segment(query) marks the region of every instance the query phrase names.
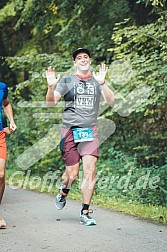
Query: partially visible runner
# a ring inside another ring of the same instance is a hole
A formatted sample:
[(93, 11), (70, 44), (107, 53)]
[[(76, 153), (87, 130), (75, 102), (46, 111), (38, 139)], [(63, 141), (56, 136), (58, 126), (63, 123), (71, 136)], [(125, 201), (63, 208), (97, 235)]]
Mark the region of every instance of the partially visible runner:
[(99, 155), (99, 147), (97, 123), (98, 109), (99, 111), (100, 96), (102, 95), (104, 99), (108, 104), (112, 104), (114, 100), (114, 94), (106, 83), (105, 78), (107, 71), (106, 64), (101, 64), (98, 74), (92, 73), (90, 68), (91, 62), (91, 56), (89, 50), (85, 48), (79, 48), (73, 52), (73, 63), (76, 69), (75, 74), (63, 77), (59, 80), (59, 76), (56, 77), (55, 68), (49, 67), (46, 73), (48, 88), (46, 99), (48, 106), (53, 106), (57, 104), (61, 97), (63, 97), (65, 101), (65, 107), (62, 122), (63, 120), (61, 135), (61, 141), (60, 148), (62, 152), (62, 157), (65, 163), (65, 171), (62, 177), (62, 187), (59, 194), (57, 195), (55, 204), (58, 209), (63, 209), (66, 203), (66, 198), (71, 186), (77, 178), (79, 171), (79, 165), (80, 159), (82, 160), (83, 170), (83, 178), (81, 187), (82, 197), (82, 205), (80, 215), (80, 223), (81, 223), (87, 226), (95, 225), (96, 221), (88, 214), (91, 212), (89, 208), (96, 183), (95, 176), (96, 162)]
[[(4, 111), (10, 123), (10, 124), (9, 128), (11, 132), (15, 132), (17, 127), (16, 126), (15, 121), (14, 123), (13, 112), (12, 107), (8, 98), (8, 89), (5, 83), (1, 82), (0, 83), (0, 204), (1, 204), (5, 188), (5, 168), (7, 156), (7, 152), (6, 139), (5, 140), (6, 135), (4, 131), (3, 124), (2, 113), (2, 109), (4, 109)], [(0, 228), (6, 228), (6, 223), (0, 214)], [(6, 133), (9, 134), (9, 133), (10, 132)]]

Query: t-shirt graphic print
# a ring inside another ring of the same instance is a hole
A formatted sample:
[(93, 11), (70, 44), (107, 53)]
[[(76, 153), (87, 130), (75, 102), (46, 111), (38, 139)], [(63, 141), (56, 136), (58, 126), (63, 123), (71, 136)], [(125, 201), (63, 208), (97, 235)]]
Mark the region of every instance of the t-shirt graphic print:
[(74, 83), (74, 106), (78, 108), (93, 109), (95, 105), (97, 92), (96, 91), (96, 87), (95, 83), (87, 82), (80, 81), (79, 83)]

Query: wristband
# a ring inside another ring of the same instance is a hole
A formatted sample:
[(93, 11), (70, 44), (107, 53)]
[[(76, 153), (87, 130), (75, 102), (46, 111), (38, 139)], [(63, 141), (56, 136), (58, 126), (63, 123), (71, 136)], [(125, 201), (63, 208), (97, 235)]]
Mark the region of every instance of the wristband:
[(101, 84), (99, 85), (104, 85), (105, 83), (105, 81)]

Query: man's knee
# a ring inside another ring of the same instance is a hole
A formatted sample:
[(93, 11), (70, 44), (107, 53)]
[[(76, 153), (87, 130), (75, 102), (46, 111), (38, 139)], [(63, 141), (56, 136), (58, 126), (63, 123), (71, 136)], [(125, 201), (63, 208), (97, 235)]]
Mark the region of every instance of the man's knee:
[(0, 171), (0, 181), (4, 180), (5, 178), (5, 172), (4, 171)]

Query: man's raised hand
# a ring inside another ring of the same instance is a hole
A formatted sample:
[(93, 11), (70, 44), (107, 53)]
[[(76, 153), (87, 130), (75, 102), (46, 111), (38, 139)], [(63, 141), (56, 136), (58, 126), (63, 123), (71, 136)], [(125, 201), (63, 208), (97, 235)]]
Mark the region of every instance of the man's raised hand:
[(56, 72), (54, 67), (53, 69), (50, 65), (46, 71), (46, 75), (47, 81), (48, 86), (51, 87), (55, 88), (55, 86), (58, 82), (60, 78), (60, 75), (57, 75), (56, 77)]
[(105, 64), (103, 62), (99, 67), (99, 71), (96, 75), (94, 71), (93, 73), (93, 77), (97, 80), (100, 85), (103, 85), (104, 84), (107, 71), (107, 68)]

